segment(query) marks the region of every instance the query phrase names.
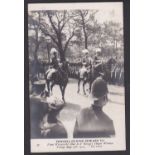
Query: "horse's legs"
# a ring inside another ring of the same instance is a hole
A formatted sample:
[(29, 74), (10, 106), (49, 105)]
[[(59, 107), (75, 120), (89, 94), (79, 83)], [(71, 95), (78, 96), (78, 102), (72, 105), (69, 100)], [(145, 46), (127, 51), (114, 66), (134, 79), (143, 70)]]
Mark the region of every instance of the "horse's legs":
[(48, 96), (50, 96), (50, 81), (48, 80), (46, 80), (47, 89), (48, 93)]
[(86, 94), (85, 89), (85, 85), (87, 81), (85, 79), (83, 82), (83, 92), (85, 96)]
[(62, 99), (63, 97), (63, 89), (61, 85), (59, 85), (62, 95)]
[(64, 98), (66, 86), (66, 84), (63, 88), (62, 95), (62, 99), (65, 100)]
[(78, 89), (77, 93), (81, 92), (80, 91), (80, 85), (81, 79), (79, 77), (78, 84)]
[(66, 85), (63, 86), (59, 85), (62, 95), (62, 99), (64, 100), (64, 97)]
[(54, 84), (54, 82), (52, 82), (51, 87), (51, 93), (52, 95), (52, 91)]
[(89, 84), (89, 93), (91, 93), (91, 91), (92, 81), (90, 81)]

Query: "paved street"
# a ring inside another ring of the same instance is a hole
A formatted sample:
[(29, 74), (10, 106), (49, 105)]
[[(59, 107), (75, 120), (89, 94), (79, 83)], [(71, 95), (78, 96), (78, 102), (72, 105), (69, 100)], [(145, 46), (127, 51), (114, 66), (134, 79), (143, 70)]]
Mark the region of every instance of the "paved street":
[[(88, 95), (84, 95), (82, 89), (82, 84), (81, 87), (81, 91), (78, 95), (77, 90), (77, 80), (73, 79), (71, 79), (70, 78), (69, 83), (67, 86), (65, 95), (66, 105), (60, 113), (59, 118), (62, 122), (66, 128), (68, 133), (69, 138), (72, 138), (72, 134), (74, 129), (75, 119), (77, 115), (82, 108), (88, 107), (90, 106), (92, 102), (91, 98), (87, 92)], [(121, 138), (125, 133), (124, 129), (125, 123), (125, 114), (124, 87), (120, 86), (108, 85), (109, 92), (108, 97), (109, 101), (107, 105), (103, 108), (104, 112), (113, 120), (116, 132), (116, 136), (118, 136)], [(53, 91), (53, 95), (62, 97), (61, 96), (61, 93), (59, 88), (58, 86), (54, 86)]]

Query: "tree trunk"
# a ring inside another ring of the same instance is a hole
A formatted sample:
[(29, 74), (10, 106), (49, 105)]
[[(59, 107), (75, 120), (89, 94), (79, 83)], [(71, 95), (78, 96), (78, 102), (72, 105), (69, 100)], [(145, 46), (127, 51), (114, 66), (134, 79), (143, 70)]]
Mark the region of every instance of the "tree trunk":
[(48, 42), (47, 45), (46, 43), (47, 49), (48, 59), (48, 63), (50, 63), (50, 50)]
[(65, 51), (63, 49), (62, 43), (62, 39), (61, 32), (57, 34), (58, 40), (58, 47), (60, 56), (60, 60), (62, 63), (65, 59)]
[(87, 35), (85, 33), (84, 37), (85, 35), (85, 49), (89, 48), (88, 47), (87, 40)]
[(37, 52), (38, 52), (39, 44), (37, 44), (34, 52), (34, 61), (38, 61), (38, 57)]
[(88, 39), (86, 29), (85, 20), (83, 14), (81, 12), (82, 22), (83, 30), (85, 43), (85, 49), (89, 48), (88, 47), (88, 40), (87, 42)]
[(61, 62), (65, 61), (65, 51), (63, 49), (59, 49), (60, 59)]

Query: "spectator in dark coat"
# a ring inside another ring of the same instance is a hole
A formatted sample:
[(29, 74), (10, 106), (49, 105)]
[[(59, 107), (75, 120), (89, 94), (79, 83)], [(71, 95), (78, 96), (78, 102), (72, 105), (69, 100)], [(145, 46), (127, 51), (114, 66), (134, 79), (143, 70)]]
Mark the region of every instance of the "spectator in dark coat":
[(113, 122), (109, 117), (109, 116), (102, 111), (102, 107), (106, 105), (108, 101), (107, 100), (107, 95), (108, 91), (106, 82), (100, 78), (98, 78), (93, 82), (92, 86), (92, 90), (91, 94), (94, 100), (92, 106), (88, 108), (83, 109), (78, 116), (76, 120), (73, 136), (75, 138), (88, 138), (95, 137), (93, 138), (100, 137), (111, 137), (115, 135), (115, 131), (114, 127)]
[(67, 132), (62, 122), (57, 119), (59, 113), (63, 107), (64, 103), (63, 101), (53, 96), (46, 99), (40, 100), (42, 99), (32, 96), (30, 97), (31, 107), (31, 137), (32, 139), (36, 139), (47, 138), (47, 139), (52, 138), (67, 138)]
[(57, 119), (57, 116), (62, 108), (64, 104), (65, 103), (61, 100), (55, 97), (51, 97), (47, 100), (48, 104), (48, 112), (43, 118), (43, 119), (40, 124), (41, 134), (42, 138), (67, 138), (67, 132), (64, 126), (61, 121)]

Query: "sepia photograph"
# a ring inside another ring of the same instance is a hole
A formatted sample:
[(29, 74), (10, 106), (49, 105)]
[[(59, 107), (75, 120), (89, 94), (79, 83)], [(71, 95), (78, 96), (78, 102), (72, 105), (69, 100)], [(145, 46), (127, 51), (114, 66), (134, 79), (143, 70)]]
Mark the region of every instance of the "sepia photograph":
[(124, 35), (123, 2), (95, 2), (93, 3), (32, 3), (28, 4), (28, 50), (29, 72), (29, 98), (30, 112), (30, 148), (32, 153), (61, 152), (108, 151), (119, 151), (126, 150), (125, 105), (124, 61)]

